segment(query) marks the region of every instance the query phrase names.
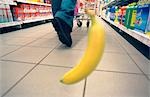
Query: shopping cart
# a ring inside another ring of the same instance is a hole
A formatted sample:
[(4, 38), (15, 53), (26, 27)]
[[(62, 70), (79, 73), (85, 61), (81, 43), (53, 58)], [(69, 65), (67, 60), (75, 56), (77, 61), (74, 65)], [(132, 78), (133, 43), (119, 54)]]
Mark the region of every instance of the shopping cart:
[(89, 0), (85, 1), (81, 3), (80, 2), (79, 0), (77, 2), (77, 4), (75, 10), (75, 19), (77, 22), (77, 26), (80, 27), (82, 26), (82, 23), (85, 19), (87, 21), (86, 24), (87, 27), (89, 27), (90, 23), (90, 19), (88, 15), (85, 13), (85, 9), (90, 9), (95, 10), (96, 8), (96, 2), (94, 2), (96, 1), (92, 2)]

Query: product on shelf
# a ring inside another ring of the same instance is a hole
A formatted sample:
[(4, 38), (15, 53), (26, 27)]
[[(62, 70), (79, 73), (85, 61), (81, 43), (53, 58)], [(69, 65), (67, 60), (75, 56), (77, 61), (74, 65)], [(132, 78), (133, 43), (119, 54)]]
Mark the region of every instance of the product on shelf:
[(51, 0), (44, 0), (44, 3), (51, 4)]
[(11, 12), (10, 7), (9, 5), (5, 4), (6, 12), (8, 20), (8, 22), (12, 22), (13, 21), (13, 17)]
[(105, 14), (104, 16), (108, 19), (110, 19), (110, 8), (106, 9), (108, 10), (102, 10), (106, 13)]
[(12, 12), (11, 14), (10, 6), (6, 4), (0, 4), (0, 23), (11, 22), (13, 21)]
[(4, 4), (0, 4), (0, 23), (6, 22), (5, 21), (5, 17), (4, 8)]
[(150, 20), (149, 17), (150, 19), (150, 4), (146, 4), (144, 5), (139, 5), (137, 8), (137, 14), (136, 19), (135, 30), (137, 30), (143, 33), (149, 32), (150, 30), (149, 26), (150, 22), (149, 24)]
[(30, 18), (32, 19), (36, 18), (36, 12), (39, 10), (36, 10), (36, 6), (34, 5), (30, 5), (30, 12), (29, 13), (31, 17)]
[(13, 16), (15, 21), (23, 21), (24, 19), (24, 15), (23, 8), (17, 7), (13, 7)]
[(20, 4), (20, 6), (23, 10), (24, 15), (24, 19), (27, 20), (31, 19), (31, 15), (32, 11), (30, 10), (30, 6), (32, 5), (29, 4)]
[(51, 7), (49, 6), (38, 5), (30, 4), (19, 4), (18, 7), (13, 7), (14, 20), (16, 21), (20, 21), (21, 19), (21, 21), (30, 20), (38, 19), (48, 17), (50, 17), (51, 13), (51, 9), (50, 11)]
[(110, 20), (114, 21), (115, 20), (115, 16), (116, 6), (114, 6), (110, 8)]
[(150, 32), (147, 32), (146, 34), (150, 39)]
[(129, 4), (126, 11), (125, 21), (125, 25), (127, 28), (134, 29), (135, 25), (136, 19), (137, 8), (136, 3), (131, 3), (133, 4)]
[(123, 25), (125, 24), (125, 20), (126, 10), (126, 6), (122, 6), (120, 9), (120, 24)]
[(115, 18), (114, 22), (116, 23), (120, 22), (118, 20), (119, 13), (119, 10), (117, 6), (116, 8), (115, 14)]

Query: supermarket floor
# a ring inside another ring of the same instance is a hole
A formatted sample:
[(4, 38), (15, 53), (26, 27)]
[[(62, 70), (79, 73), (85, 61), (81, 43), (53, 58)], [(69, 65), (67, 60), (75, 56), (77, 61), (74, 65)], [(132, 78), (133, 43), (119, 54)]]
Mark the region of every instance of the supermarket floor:
[(106, 30), (106, 46), (105, 50), (104, 55), (96, 70), (85, 80), (73, 85), (65, 85), (59, 82), (60, 77), (78, 63), (85, 50), (87, 42), (87, 28), (84, 24), (81, 28), (74, 27), (74, 31), (72, 32), (73, 42), (74, 42), (72, 48), (68, 48), (63, 45), (59, 42), (55, 31), (50, 23), (45, 24), (4, 34), (0, 34), (0, 58), (1, 76), (0, 91), (1, 97), (150, 97), (150, 61), (139, 52), (123, 38), (108, 25), (104, 22), (104, 26)]

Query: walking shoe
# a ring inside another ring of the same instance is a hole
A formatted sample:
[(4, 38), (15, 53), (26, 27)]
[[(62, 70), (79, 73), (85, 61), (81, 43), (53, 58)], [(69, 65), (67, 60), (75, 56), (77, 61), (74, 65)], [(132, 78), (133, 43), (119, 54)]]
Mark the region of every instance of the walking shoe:
[(72, 43), (71, 34), (70, 36), (71, 29), (72, 28), (68, 26), (70, 25), (67, 25), (64, 21), (59, 18), (55, 17), (52, 21), (53, 26), (56, 31), (60, 41), (64, 44), (69, 47), (71, 47)]

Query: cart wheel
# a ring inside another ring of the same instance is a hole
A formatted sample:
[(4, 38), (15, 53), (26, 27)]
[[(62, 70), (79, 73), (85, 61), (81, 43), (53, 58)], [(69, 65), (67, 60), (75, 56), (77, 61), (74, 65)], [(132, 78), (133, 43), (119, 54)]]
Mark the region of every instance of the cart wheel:
[(81, 27), (82, 26), (82, 22), (80, 21), (77, 22), (78, 27)]
[(90, 22), (88, 20), (87, 23), (87, 27), (89, 27)]

